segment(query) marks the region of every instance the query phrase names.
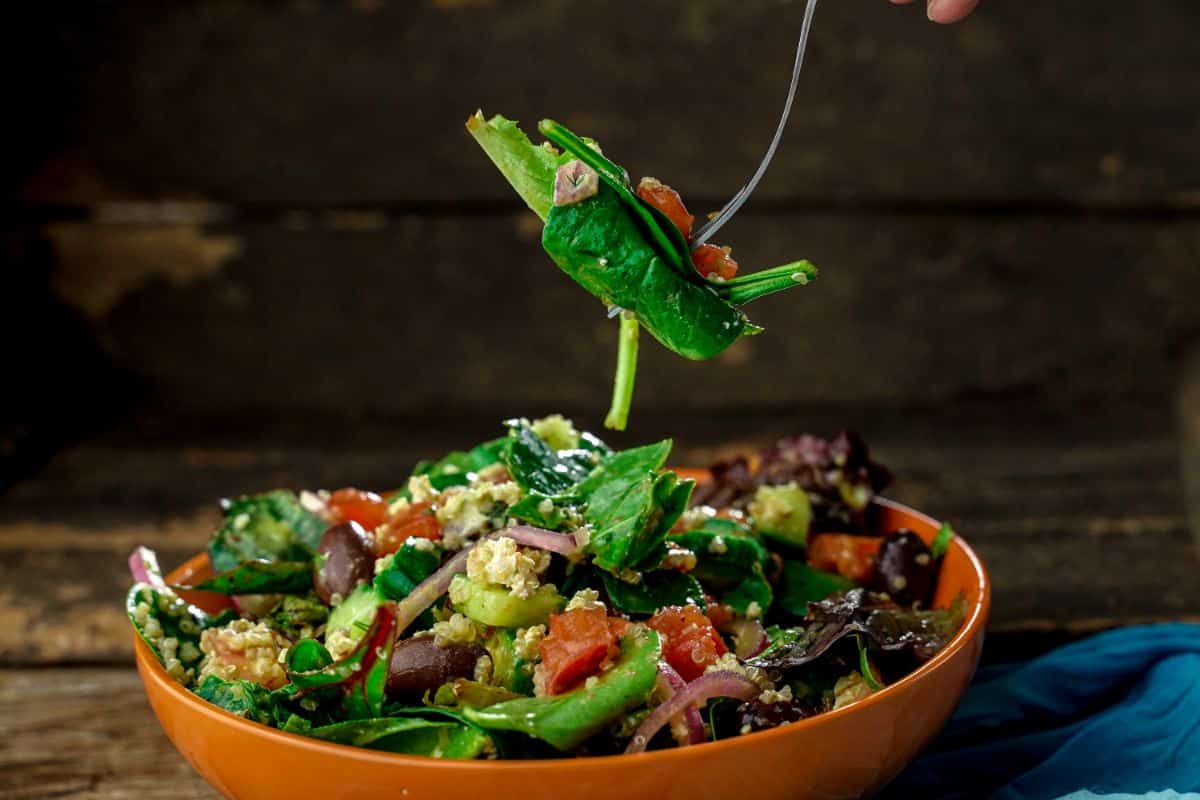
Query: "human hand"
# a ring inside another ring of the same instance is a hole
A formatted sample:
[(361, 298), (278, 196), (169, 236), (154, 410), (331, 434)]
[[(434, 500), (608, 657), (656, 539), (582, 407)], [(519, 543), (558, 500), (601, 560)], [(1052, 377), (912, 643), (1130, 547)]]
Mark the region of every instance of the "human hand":
[[(952, 23), (960, 21), (969, 15), (979, 4), (979, 0), (928, 0), (928, 16), (930, 20), (940, 23)], [(913, 0), (890, 0), (894, 4), (909, 4)]]

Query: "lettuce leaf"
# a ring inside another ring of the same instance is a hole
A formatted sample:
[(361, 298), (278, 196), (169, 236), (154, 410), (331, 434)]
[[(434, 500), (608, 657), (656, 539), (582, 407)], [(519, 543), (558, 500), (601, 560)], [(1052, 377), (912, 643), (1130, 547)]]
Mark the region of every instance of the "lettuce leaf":
[(467, 119), (466, 128), (532, 211), (545, 222), (553, 205), (553, 190), (556, 172), (559, 166), (572, 160), (573, 156), (561, 154), (549, 144), (537, 145), (532, 143), (516, 122), (497, 115), (487, 120), (480, 110)]

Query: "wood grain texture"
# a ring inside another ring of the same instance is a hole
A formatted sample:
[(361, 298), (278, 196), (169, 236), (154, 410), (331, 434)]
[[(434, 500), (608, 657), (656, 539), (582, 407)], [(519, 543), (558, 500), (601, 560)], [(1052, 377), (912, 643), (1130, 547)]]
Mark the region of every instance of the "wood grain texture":
[[(514, 203), (505, 186), (462, 132), (462, 120), (478, 106), (531, 122), (553, 115), (595, 137), (634, 173), (652, 172), (703, 204), (717, 205), (736, 190), (756, 164), (776, 122), (803, 7), (766, 0), (669, 2), (454, 2), (234, 4), (214, 1), (155, 7), (133, 2), (65, 16), (44, 12), (26, 25), (14, 25), (12, 65), (41, 76), (46, 90), (24, 89), (37, 109), (28, 145), (44, 151), (44, 161), (24, 183), (24, 198), (52, 203), (167, 197), (242, 206), (409, 206)], [(862, 204), (1036, 201), (1052, 205), (1195, 207), (1200, 180), (1200, 84), (1190, 79), (1200, 61), (1192, 38), (1200, 8), (1188, 0), (1161, 0), (1149, 8), (1116, 0), (1061, 0), (1050, 10), (995, 2), (953, 30), (930, 26), (918, 8), (869, 7), (868, 2), (824, 4), (819, 10), (793, 125), (757, 202)]]
[[(1155, 410), (1122, 409), (1080, 417), (1059, 414), (1014, 416), (1003, 409), (964, 406), (931, 413), (843, 409), (732, 419), (715, 428), (710, 419), (653, 419), (653, 430), (678, 440), (677, 463), (696, 464), (762, 445), (780, 435), (805, 430), (832, 432), (840, 423), (859, 428), (900, 478), (888, 495), (951, 521), (980, 550), (995, 582), (993, 630), (1067, 635), (1137, 622), (1200, 617), (1200, 586), (1194, 579), (1199, 562), (1187, 524), (1174, 435)], [(204, 446), (115, 439), (63, 451), (40, 478), (14, 487), (0, 509), (0, 663), (109, 662), (128, 658), (130, 639), (119, 603), (128, 582), (124, 556), (139, 543), (157, 548), (168, 566), (201, 549), (218, 518), (215, 498), (277, 487), (396, 486), (417, 458), (474, 442), (496, 432), (490, 423), (460, 420), (456, 428), (445, 420), (429, 427), (395, 425), (347, 433), (349, 445), (333, 443), (337, 431), (314, 432), (309, 442), (268, 448), (248, 433), (239, 445), (216, 437)]]
[[(323, 215), (297, 215), (288, 222), (221, 226), (170, 241), (235, 253), (216, 268), (200, 253), (174, 252), (136, 226), (56, 225), (49, 247), (53, 273), (92, 275), (78, 292), (90, 302), (108, 296), (90, 324), (117, 367), (136, 377), (151, 398), (167, 407), (212, 413), (259, 408), (281, 412), (334, 409), (350, 417), (444, 409), (534, 413), (550, 407), (598, 408), (608, 396), (615, 355), (615, 323), (541, 252), (533, 215), (476, 216), (381, 216), (364, 229), (322, 223)], [(1173, 387), (1178, 345), (1200, 331), (1200, 270), (1200, 222), (1080, 218), (851, 215), (815, 214), (747, 214), (724, 231), (746, 271), (806, 256), (823, 269), (816, 283), (746, 307), (767, 333), (741, 341), (714, 361), (689, 363), (646, 339), (633, 412), (778, 407), (795, 404), (940, 402), (958, 395), (1036, 389), (1054, 397), (1162, 396)], [(151, 264), (101, 271), (95, 265), (131, 261), (140, 252)], [(196, 258), (196, 274), (177, 276), (189, 257)]]
[(131, 663), (115, 668), (17, 670), (0, 670), (0, 701), (5, 711), (0, 717), (0, 795), (9, 800), (46, 800), (67, 797), (89, 800), (158, 800), (211, 800), (220, 796), (194, 772), (173, 748), (156, 722), (143, 694), (135, 669)]

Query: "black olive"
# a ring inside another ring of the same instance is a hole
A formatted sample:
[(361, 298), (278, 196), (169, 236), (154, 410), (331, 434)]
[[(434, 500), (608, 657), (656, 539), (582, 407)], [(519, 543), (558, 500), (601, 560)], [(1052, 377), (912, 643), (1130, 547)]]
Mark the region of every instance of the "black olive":
[(432, 636), (422, 636), (397, 642), (392, 655), (386, 688), (388, 695), (397, 699), (419, 702), (427, 691), (435, 690), (445, 683), (456, 678), (473, 676), (477, 660), (487, 651), (477, 645), (451, 644), (439, 647)]
[(886, 536), (875, 558), (875, 578), (871, 588), (887, 594), (899, 605), (925, 604), (929, 602), (934, 581), (935, 561), (929, 548), (923, 540), (910, 530), (901, 529)]
[(374, 574), (375, 557), (367, 534), (359, 524), (351, 521), (336, 524), (327, 529), (318, 545), (318, 557), (314, 562), (314, 589), (322, 601), (329, 604), (334, 593), (346, 597), (361, 583), (371, 580)]
[(784, 700), (768, 704), (755, 699), (739, 705), (737, 709), (737, 722), (739, 731), (753, 732), (778, 727), (779, 725), (797, 721), (806, 717), (807, 713), (800, 703), (794, 700)]

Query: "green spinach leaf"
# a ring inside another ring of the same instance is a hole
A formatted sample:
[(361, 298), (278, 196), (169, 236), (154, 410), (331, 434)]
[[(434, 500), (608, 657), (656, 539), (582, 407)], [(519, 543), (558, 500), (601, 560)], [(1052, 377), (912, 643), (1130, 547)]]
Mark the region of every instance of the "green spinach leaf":
[(310, 561), (279, 561), (255, 560), (242, 563), (230, 571), (218, 574), (194, 586), (181, 586), (176, 588), (211, 592), (228, 595), (269, 594), (305, 592), (312, 588), (313, 567)]
[(279, 490), (273, 492), (223, 501), (225, 520), (210, 542), (208, 549), (213, 569), (218, 573), (227, 572), (248, 561), (296, 562), (311, 561), (327, 526), (323, 520), (303, 508), (295, 494), (289, 491)]
[(809, 603), (822, 601), (833, 594), (851, 589), (855, 585), (853, 581), (840, 575), (816, 569), (801, 561), (788, 559), (784, 562), (776, 599), (776, 607), (795, 617), (804, 617), (807, 613)]
[(689, 575), (674, 570), (659, 570), (645, 573), (638, 584), (630, 584), (608, 573), (600, 573), (608, 597), (614, 607), (623, 612), (631, 614), (652, 615), (663, 607), (693, 604), (705, 608), (704, 591), (698, 582)]

